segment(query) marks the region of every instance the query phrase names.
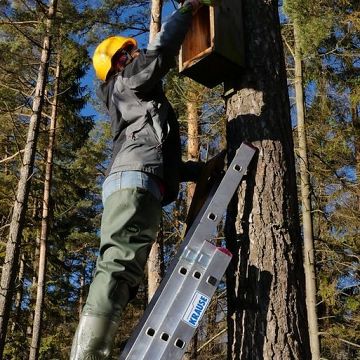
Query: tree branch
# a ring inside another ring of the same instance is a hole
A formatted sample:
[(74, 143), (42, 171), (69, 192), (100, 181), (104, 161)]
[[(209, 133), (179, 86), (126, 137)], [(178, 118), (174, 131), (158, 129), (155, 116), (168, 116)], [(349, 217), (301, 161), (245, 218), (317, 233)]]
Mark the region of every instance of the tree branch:
[(227, 327), (226, 327), (217, 334), (211, 338), (201, 346), (197, 349), (197, 353), (200, 353), (201, 350), (217, 338), (223, 334), (227, 331)]
[(1, 160), (0, 159), (0, 164), (5, 162), (9, 161), (18, 155), (24, 152), (26, 150), (22, 149), (24, 150), (21, 150), (12, 155)]
[(32, 20), (34, 21), (14, 21), (8, 20), (10, 21), (0, 21), (0, 25), (15, 25), (13, 24), (20, 25), (33, 25), (41, 23), (38, 21)]
[(332, 337), (337, 339), (342, 342), (352, 346), (355, 347), (360, 348), (360, 345), (349, 341), (341, 338), (336, 337), (330, 334), (323, 332), (319, 332), (319, 335), (323, 335)]

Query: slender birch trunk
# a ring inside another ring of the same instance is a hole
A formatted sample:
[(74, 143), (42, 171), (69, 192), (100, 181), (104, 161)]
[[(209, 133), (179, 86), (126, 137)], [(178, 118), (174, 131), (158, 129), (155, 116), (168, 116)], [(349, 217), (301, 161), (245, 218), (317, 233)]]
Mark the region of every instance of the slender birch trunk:
[(302, 212), (303, 233), (304, 243), (303, 247), (304, 257), (305, 282), (306, 286), (306, 301), (307, 313), (312, 360), (320, 360), (320, 347), (318, 331), (318, 321), (316, 309), (316, 279), (315, 262), (314, 247), (311, 199), (311, 189), (307, 148), (305, 120), (302, 62), (302, 60), (297, 21), (294, 21), (294, 28), (295, 50), (294, 58), (295, 64), (295, 91), (297, 115), (297, 123), (298, 139), (299, 145), (298, 150), (300, 174), (300, 181)]
[(2, 270), (0, 294), (0, 358), (2, 358), (4, 349), (10, 312), (12, 298), (19, 257), (21, 239), (27, 205), (31, 179), (34, 165), (35, 155), (42, 109), (44, 101), (44, 92), (47, 79), (48, 69), (51, 47), (51, 31), (56, 11), (57, 4), (57, 0), (52, 0), (49, 7), (46, 28), (46, 33), (44, 37), (39, 70), (32, 107), (32, 115), (30, 119), (28, 133), (18, 185), (18, 187), (11, 220), (4, 264)]
[[(157, 241), (153, 245), (150, 252), (147, 265), (148, 271), (148, 301), (149, 303), (158, 287), (163, 277), (164, 270), (163, 261), (163, 246), (162, 237), (159, 235)], [(163, 0), (152, 0), (151, 11), (150, 30), (149, 41), (151, 42), (154, 38), (156, 34), (160, 31), (161, 27), (161, 14), (162, 10)]]
[(248, 171), (246, 180), (240, 187), (229, 206), (226, 219), (225, 233), (229, 249), (234, 256), (227, 272), (228, 318), (228, 359), (237, 360), (304, 360), (310, 358), (305, 299), (302, 248), (297, 200), (296, 177), (290, 111), (277, 1), (261, 0), (243, 0), (246, 66), (241, 77), (227, 82), (226, 105), (226, 112), (228, 120), (228, 146), (230, 158), (242, 141), (247, 140), (258, 148), (257, 157)]
[(53, 156), (55, 144), (55, 140), (57, 119), (58, 98), (61, 66), (61, 53), (59, 50), (57, 57), (54, 92), (50, 125), (49, 132), (49, 141), (47, 149), (47, 154), (45, 172), (44, 190), (42, 212), (40, 240), (39, 265), (38, 271), (37, 292), (33, 324), (32, 337), (29, 360), (35, 360), (38, 358), (42, 326), (42, 312), (45, 294), (45, 285), (47, 253), (47, 244), (49, 224), (49, 212), (51, 197), (52, 178), (53, 168)]

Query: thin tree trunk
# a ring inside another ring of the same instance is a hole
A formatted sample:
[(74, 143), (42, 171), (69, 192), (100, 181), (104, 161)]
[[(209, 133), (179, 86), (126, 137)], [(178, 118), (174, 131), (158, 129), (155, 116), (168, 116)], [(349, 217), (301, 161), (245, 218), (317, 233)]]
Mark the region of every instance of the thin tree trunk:
[(21, 257), (19, 271), (17, 276), (18, 278), (18, 284), (17, 286), (18, 288), (16, 292), (15, 309), (15, 315), (13, 321), (12, 328), (12, 332), (15, 332), (17, 325), (18, 327), (20, 322), (21, 306), (23, 298), (24, 290), (23, 284), (25, 267), (25, 258), (24, 253)]
[[(200, 145), (199, 138), (199, 120), (198, 109), (196, 100), (191, 100), (186, 103), (187, 111), (188, 135), (188, 141), (187, 156), (188, 160), (195, 161), (199, 160)], [(189, 208), (193, 197), (196, 185), (195, 183), (187, 183), (187, 207)]]
[(15, 278), (18, 264), (21, 239), (28, 199), (30, 185), (34, 164), (37, 141), (42, 110), (44, 99), (44, 93), (47, 76), (51, 45), (51, 38), (50, 33), (56, 10), (57, 0), (52, 0), (49, 7), (47, 23), (47, 32), (44, 38), (39, 71), (32, 108), (32, 115), (30, 119), (28, 133), (18, 187), (10, 226), (5, 258), (2, 270), (0, 294), (0, 358), (2, 358), (4, 349), (9, 318)]
[(160, 31), (161, 27), (161, 17), (163, 2), (163, 0), (152, 0), (151, 7), (151, 15), (150, 28), (149, 41), (151, 42), (154, 38), (156, 34)]
[(40, 244), (39, 263), (37, 287), (37, 294), (34, 315), (32, 337), (29, 360), (36, 360), (38, 356), (41, 336), (42, 314), (45, 292), (46, 262), (47, 244), (49, 224), (49, 210), (51, 198), (52, 175), (53, 169), (53, 155), (55, 143), (55, 139), (57, 118), (57, 111), (61, 62), (61, 53), (59, 50), (57, 57), (54, 94), (53, 98), (52, 109), (49, 133), (49, 141), (47, 151), (47, 155), (45, 171), (44, 191), (42, 213)]
[[(32, 286), (34, 289), (37, 285), (37, 278), (39, 270), (39, 264), (40, 244), (40, 229), (37, 229), (36, 231), (35, 244), (35, 250), (33, 254), (32, 261)], [(31, 301), (33, 305), (33, 297), (31, 300)], [(35, 218), (36, 214), (32, 217)]]
[[(163, 277), (164, 272), (163, 257), (163, 240), (161, 236), (158, 236), (158, 238), (153, 245), (150, 252), (147, 265), (148, 271), (148, 301), (149, 303), (158, 287)], [(154, 38), (156, 34), (160, 31), (161, 27), (161, 16), (163, 0), (152, 0), (151, 13), (150, 30), (149, 41), (151, 42)]]
[(297, 126), (299, 146), (298, 150), (299, 156), (301, 200), (302, 208), (303, 235), (304, 239), (304, 267), (305, 273), (306, 295), (307, 316), (308, 320), (310, 344), (312, 356), (313, 360), (320, 360), (320, 347), (318, 331), (318, 322), (316, 308), (316, 282), (315, 261), (314, 250), (313, 227), (311, 211), (311, 194), (308, 157), (307, 154), (307, 147), (305, 121), (304, 96), (303, 85), (302, 60), (297, 22), (295, 20), (294, 25), (295, 55), (294, 59), (295, 63), (295, 91), (297, 115)]
[(229, 206), (227, 214), (225, 232), (229, 249), (234, 256), (227, 272), (228, 314), (228, 359), (254, 360), (261, 359), (304, 360), (310, 358), (304, 291), (304, 279), (301, 240), (296, 187), (296, 178), (290, 112), (277, 2), (265, 0), (243, 0), (247, 68), (242, 77), (227, 84), (226, 111), (228, 119), (228, 147), (230, 157), (243, 140), (251, 141), (258, 149), (258, 155), (248, 172), (247, 177)]
[[(207, 324), (206, 335), (206, 339), (207, 341), (214, 338), (216, 335), (218, 331), (217, 321), (218, 313), (218, 305), (219, 301), (218, 296), (215, 296), (212, 301), (211, 305), (208, 310)], [(209, 343), (209, 347), (207, 349), (207, 353), (209, 356), (209, 358), (217, 355), (221, 351), (216, 341), (214, 340), (213, 342)]]
[[(199, 136), (199, 122), (198, 105), (196, 99), (189, 94), (189, 99), (186, 104), (187, 111), (186, 115), (188, 127), (188, 137), (187, 156), (188, 160), (197, 161), (199, 160), (200, 147)], [(183, 360), (197, 360), (197, 354), (198, 332), (196, 332), (191, 342), (187, 351), (184, 355)], [(187, 183), (187, 208), (189, 209), (194, 193), (196, 185), (195, 183)]]
[(82, 312), (83, 307), (85, 302), (85, 293), (84, 289), (85, 285), (86, 264), (87, 263), (83, 262), (81, 272), (79, 284), (80, 286), (79, 293), (78, 312), (79, 319), (80, 319)]
[(356, 171), (356, 175), (358, 180), (360, 177), (360, 117), (358, 111), (358, 106), (356, 103), (351, 105), (352, 120), (353, 126), (355, 130), (355, 142), (354, 140), (355, 147), (355, 159), (356, 165), (355, 163)]
[[(352, 123), (354, 130), (354, 141), (355, 163), (355, 169), (357, 181), (359, 184), (360, 174), (360, 119), (358, 107), (358, 104), (356, 100), (352, 100), (351, 105), (351, 111)], [(358, 186), (358, 190), (356, 194), (357, 200), (357, 211), (360, 212), (360, 190)], [(350, 89), (350, 94), (354, 93), (354, 89)], [(350, 98), (352, 97), (351, 95)]]
[[(358, 107), (356, 103), (352, 105), (352, 120), (353, 126), (355, 130), (355, 138), (354, 142), (355, 146), (355, 166), (357, 181), (359, 184), (360, 174), (360, 117), (358, 111)], [(358, 187), (357, 196), (356, 194), (357, 200), (357, 210), (360, 214), (360, 190)]]

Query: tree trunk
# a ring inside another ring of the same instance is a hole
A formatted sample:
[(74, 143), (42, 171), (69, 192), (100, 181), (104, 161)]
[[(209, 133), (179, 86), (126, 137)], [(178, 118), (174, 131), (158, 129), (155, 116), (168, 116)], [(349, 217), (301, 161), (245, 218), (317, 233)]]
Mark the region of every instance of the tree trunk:
[(44, 189), (40, 240), (40, 244), (39, 263), (36, 301), (34, 315), (32, 337), (29, 360), (36, 360), (38, 357), (41, 336), (42, 314), (45, 292), (45, 286), (47, 251), (47, 243), (49, 224), (49, 209), (51, 198), (52, 175), (53, 169), (53, 155), (55, 143), (55, 139), (57, 118), (57, 108), (59, 88), (61, 61), (61, 53), (59, 50), (57, 57), (54, 92), (49, 133), (49, 141), (47, 151), (47, 155), (45, 171)]
[[(354, 140), (355, 148), (355, 169), (356, 173), (357, 181), (359, 184), (360, 174), (360, 117), (358, 111), (358, 107), (356, 103), (352, 105), (352, 120), (353, 126), (355, 130), (355, 142)], [(358, 188), (356, 196), (357, 198), (357, 211), (360, 212), (360, 189)]]
[(20, 245), (26, 210), (31, 179), (33, 170), (36, 148), (42, 109), (44, 100), (44, 92), (47, 76), (51, 45), (51, 39), (50, 32), (55, 14), (56, 10), (57, 0), (52, 0), (49, 8), (46, 28), (47, 32), (44, 37), (39, 70), (34, 97), (27, 138), (20, 175), (15, 203), (11, 220), (4, 264), (2, 270), (0, 294), (0, 358), (2, 358), (5, 343), (8, 324), (17, 265), (18, 265)]
[(252, 1), (244, 0), (244, 22), (247, 66), (242, 77), (227, 84), (226, 111), (228, 119), (228, 145), (230, 158), (243, 140), (251, 141), (258, 149), (258, 155), (248, 173), (246, 181), (240, 188), (238, 193), (229, 205), (225, 229), (228, 246), (234, 257), (227, 271), (228, 311), (228, 359), (302, 359), (309, 359), (310, 355), (304, 295), (304, 279), (296, 184), (290, 111), (281, 37), (279, 24), (278, 5), (277, 1), (261, 0)]
[(12, 332), (14, 332), (20, 324), (21, 306), (23, 298), (24, 291), (23, 280), (24, 282), (25, 262), (25, 257), (23, 253), (20, 260), (19, 272), (17, 273), (18, 282), (15, 300), (15, 310), (14, 312), (15, 314), (12, 325)]
[(299, 147), (298, 149), (300, 176), (301, 201), (304, 244), (304, 263), (306, 290), (306, 300), (307, 314), (309, 330), (310, 346), (313, 360), (320, 360), (320, 348), (318, 330), (318, 322), (316, 308), (316, 279), (315, 264), (314, 247), (311, 198), (309, 167), (307, 152), (307, 147), (305, 123), (304, 95), (303, 88), (302, 58), (301, 53), (297, 22), (295, 20), (294, 25), (295, 55), (294, 59), (295, 63), (295, 91), (297, 115), (297, 126)]
[(149, 42), (151, 42), (154, 38), (156, 34), (160, 31), (161, 27), (161, 17), (163, 2), (163, 0), (152, 0), (151, 7), (151, 14), (150, 27)]
[[(163, 260), (163, 243), (160, 235), (157, 240), (153, 245), (149, 255), (147, 266), (148, 270), (148, 301), (149, 303), (158, 287), (162, 279), (164, 271)], [(154, 38), (156, 34), (160, 31), (161, 27), (161, 16), (163, 0), (152, 0), (151, 12), (150, 29), (149, 41), (151, 42)]]
[(86, 265), (85, 261), (83, 261), (81, 271), (79, 285), (80, 285), (79, 292), (78, 312), (79, 319), (80, 319), (82, 312), (83, 307), (85, 303), (85, 295), (86, 297), (85, 290), (85, 283), (86, 269)]
[[(187, 109), (188, 136), (188, 140), (187, 159), (193, 161), (199, 161), (200, 146), (199, 137), (199, 121), (198, 108), (196, 100), (189, 100), (186, 105)], [(189, 208), (194, 194), (196, 183), (187, 183), (187, 207)]]
[[(188, 135), (187, 160), (198, 161), (199, 159), (200, 148), (199, 135), (199, 122), (198, 105), (196, 99), (189, 94), (189, 99), (186, 104), (187, 112)], [(198, 333), (197, 331), (191, 341), (187, 351), (184, 355), (183, 360), (197, 359), (197, 353)], [(196, 184), (188, 182), (187, 185), (187, 208), (189, 209), (194, 193)]]

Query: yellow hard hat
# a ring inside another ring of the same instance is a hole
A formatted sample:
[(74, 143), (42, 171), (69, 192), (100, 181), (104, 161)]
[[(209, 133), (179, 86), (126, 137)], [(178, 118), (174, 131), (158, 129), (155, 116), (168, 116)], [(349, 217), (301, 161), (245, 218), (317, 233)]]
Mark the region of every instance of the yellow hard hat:
[(108, 73), (112, 65), (111, 60), (115, 53), (119, 50), (129, 45), (137, 46), (137, 42), (135, 39), (128, 37), (114, 36), (106, 39), (101, 42), (97, 47), (94, 53), (93, 58), (93, 65), (95, 69), (96, 74), (99, 79), (105, 81)]

